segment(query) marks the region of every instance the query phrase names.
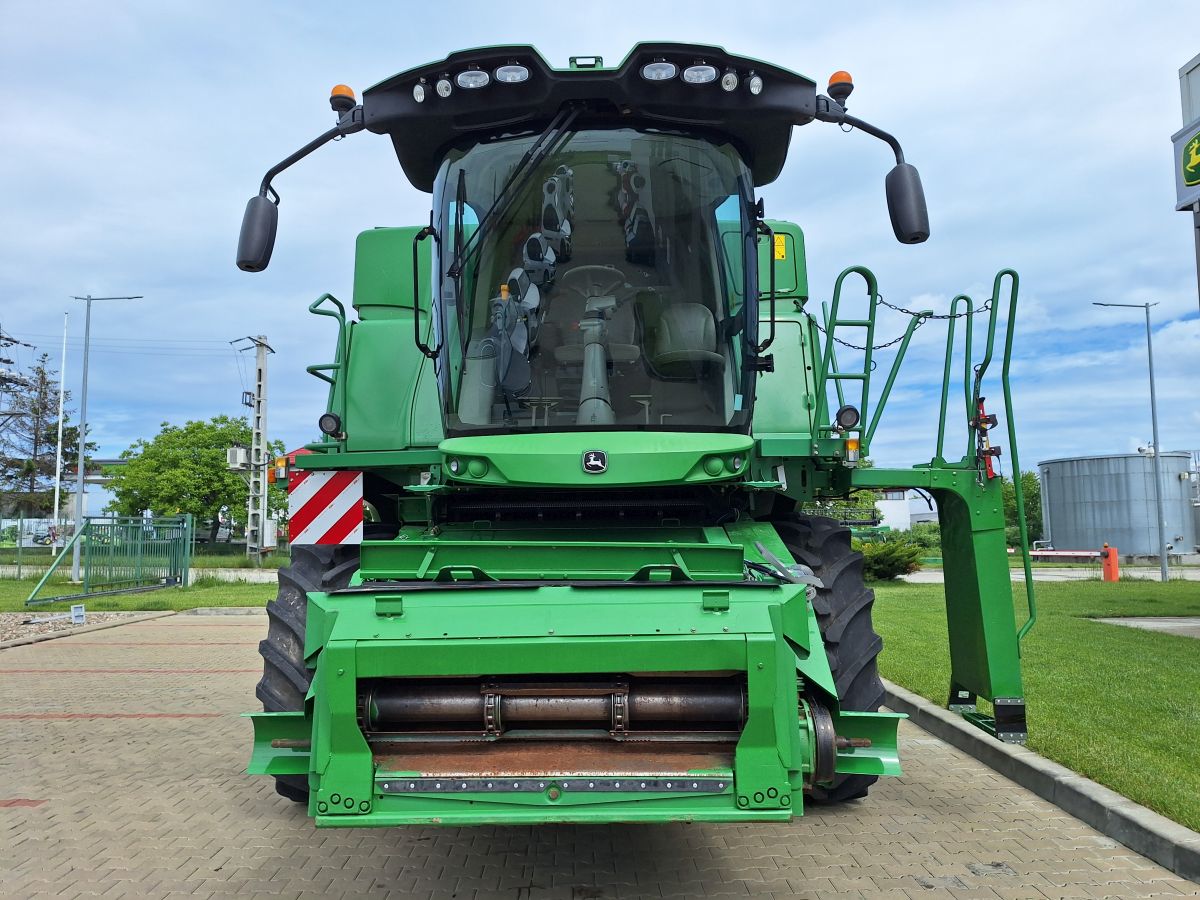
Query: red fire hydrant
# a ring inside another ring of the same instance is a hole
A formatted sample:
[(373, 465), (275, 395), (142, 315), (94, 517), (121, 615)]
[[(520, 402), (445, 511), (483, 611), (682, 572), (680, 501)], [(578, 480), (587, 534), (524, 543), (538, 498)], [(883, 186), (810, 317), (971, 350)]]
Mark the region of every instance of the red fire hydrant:
[(1102, 581), (1107, 582), (1114, 582), (1119, 581), (1119, 556), (1117, 548), (1111, 547), (1105, 542), (1100, 553), (1102, 570)]

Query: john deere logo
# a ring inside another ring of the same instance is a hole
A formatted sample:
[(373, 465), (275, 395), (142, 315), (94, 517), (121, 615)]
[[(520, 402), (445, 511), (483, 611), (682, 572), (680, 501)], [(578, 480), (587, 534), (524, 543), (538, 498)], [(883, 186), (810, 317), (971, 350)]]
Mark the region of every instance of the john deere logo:
[(607, 468), (607, 455), (605, 451), (599, 450), (590, 450), (583, 453), (582, 463), (582, 467), (585, 472), (591, 474), (599, 474), (605, 472)]
[(1185, 185), (1192, 186), (1200, 184), (1200, 132), (1197, 132), (1184, 146), (1181, 159), (1182, 174)]

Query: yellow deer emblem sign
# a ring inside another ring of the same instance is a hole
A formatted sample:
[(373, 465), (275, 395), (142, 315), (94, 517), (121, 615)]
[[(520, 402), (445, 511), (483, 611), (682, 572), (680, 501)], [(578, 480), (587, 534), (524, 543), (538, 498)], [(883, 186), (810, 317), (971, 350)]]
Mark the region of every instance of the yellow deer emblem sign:
[(1184, 147), (1181, 157), (1181, 164), (1184, 183), (1188, 186), (1194, 186), (1200, 183), (1200, 133), (1196, 133)]

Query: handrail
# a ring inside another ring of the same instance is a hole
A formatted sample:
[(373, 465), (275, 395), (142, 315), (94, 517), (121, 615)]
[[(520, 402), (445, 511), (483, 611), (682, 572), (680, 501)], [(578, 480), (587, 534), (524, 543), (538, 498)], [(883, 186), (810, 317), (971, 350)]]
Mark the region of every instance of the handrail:
[[(965, 303), (966, 310), (965, 315), (964, 380), (963, 385), (967, 419), (971, 419), (971, 378), (974, 304), (969, 296), (961, 294), (952, 299), (950, 308), (946, 346), (946, 352), (941, 397), (938, 433), (935, 458), (943, 461), (945, 431), (954, 344), (955, 324), (960, 301)], [(971, 451), (970, 436), (968, 433), (968, 441), (967, 456)]]
[[(343, 376), (348, 354), (347, 322), (344, 305), (329, 293), (324, 293), (308, 307), (309, 312), (316, 315), (334, 318), (338, 324), (338, 331), (334, 363), (308, 365), (305, 371), (330, 384), (327, 402), (328, 410), (338, 415), (341, 421), (345, 422), (345, 380)], [(328, 301), (336, 307), (336, 312), (322, 307)], [(333, 372), (332, 376), (324, 373)]]
[(993, 308), (999, 305), (1001, 281), (1006, 274), (1010, 280), (1007, 325), (1001, 381), (1006, 413), (1008, 437), (1012, 464), (1014, 495), (1025, 579), (1028, 610), (1028, 618), (1018, 631), (1018, 642), (1022, 641), (1037, 621), (1037, 608), (1032, 574), (1024, 496), (1016, 437), (1015, 419), (1011, 393), (1010, 372), (1015, 329), (1019, 276), (1016, 271), (1006, 267), (998, 273), (994, 283)]
[[(859, 408), (860, 422), (868, 421), (870, 394), (870, 374), (873, 367), (872, 360), (875, 321), (879, 298), (876, 276), (864, 266), (850, 266), (843, 270), (836, 279), (826, 329), (826, 339), (821, 368), (817, 375), (816, 393), (819, 400), (827, 405), (827, 384), (831, 377), (835, 384), (842, 380), (857, 380), (861, 382), (861, 390)], [(838, 324), (848, 324), (866, 329), (863, 374), (839, 372), (830, 368), (837, 365), (832, 361)], [(841, 292), (844, 281), (850, 274), (857, 274), (862, 277), (866, 285), (869, 304), (867, 319), (862, 320), (839, 320), (838, 313), (841, 301)], [(869, 442), (864, 439), (861, 451), (865, 456), (869, 449)], [(818, 426), (818, 430), (824, 427), (828, 431), (828, 426)]]

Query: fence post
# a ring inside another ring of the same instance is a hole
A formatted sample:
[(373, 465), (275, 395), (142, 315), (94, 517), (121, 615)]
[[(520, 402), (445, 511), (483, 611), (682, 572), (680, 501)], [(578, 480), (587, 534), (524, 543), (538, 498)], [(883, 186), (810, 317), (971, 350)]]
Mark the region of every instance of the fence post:
[(18, 510), (18, 519), (16, 539), (16, 555), (17, 577), (19, 581), (22, 577), (22, 555), (23, 533), (23, 511)]
[(194, 522), (192, 514), (186, 513), (184, 517), (184, 538), (181, 542), (180, 550), (182, 557), (181, 585), (188, 588), (190, 575), (190, 564), (194, 534)]

